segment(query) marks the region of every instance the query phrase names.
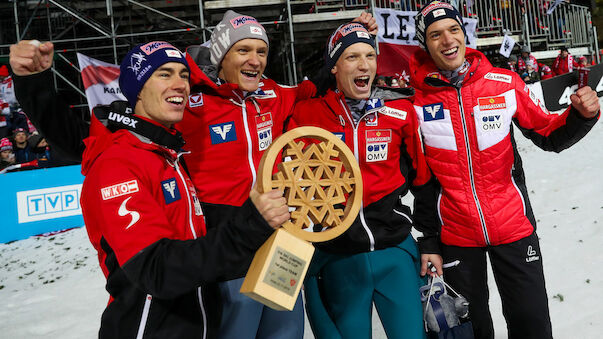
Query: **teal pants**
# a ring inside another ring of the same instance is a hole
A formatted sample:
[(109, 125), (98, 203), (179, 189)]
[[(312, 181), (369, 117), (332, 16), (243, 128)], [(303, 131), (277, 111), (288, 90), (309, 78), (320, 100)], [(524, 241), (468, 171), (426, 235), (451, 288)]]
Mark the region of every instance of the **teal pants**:
[(421, 339), (425, 338), (422, 309), (419, 291), (422, 281), (419, 275), (420, 261), (417, 247), (412, 237), (408, 236), (401, 244), (390, 248), (352, 255), (335, 255), (317, 251), (313, 260), (310, 274), (306, 279), (304, 286), (307, 314), (316, 339), (355, 338), (372, 338), (372, 309), (374, 304), (388, 338)]

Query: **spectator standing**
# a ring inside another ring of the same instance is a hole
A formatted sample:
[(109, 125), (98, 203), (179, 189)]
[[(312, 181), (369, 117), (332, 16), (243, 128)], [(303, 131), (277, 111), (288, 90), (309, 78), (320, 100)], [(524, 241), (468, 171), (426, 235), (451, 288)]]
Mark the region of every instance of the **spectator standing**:
[(510, 56), (507, 62), (507, 69), (517, 73), (518, 72), (518, 68), (517, 66), (518, 60), (516, 55), (510, 55)]
[(521, 50), (521, 54), (517, 61), (518, 73), (522, 73), (526, 71), (528, 67), (528, 63), (532, 63), (533, 67), (532, 67), (534, 71), (538, 72), (538, 64), (537, 60), (531, 53), (530, 49), (527, 45), (523, 45)]
[(589, 66), (588, 64), (588, 60), (586, 56), (580, 56), (578, 60), (578, 63), (577, 68), (584, 68)]
[[(469, 311), (476, 339), (494, 339), (494, 330), (489, 308), (487, 274), (488, 258), (494, 273), (510, 338), (551, 339), (552, 334), (539, 240), (536, 231), (536, 219), (530, 205), (521, 161), (514, 139), (514, 125), (537, 146), (545, 150), (559, 152), (578, 142), (594, 126), (600, 115), (600, 107), (596, 93), (587, 85), (570, 96), (571, 106), (560, 115), (549, 113), (546, 108), (530, 91), (516, 73), (492, 66), (483, 54), (466, 46), (464, 27), (459, 13), (446, 2), (432, 1), (420, 9), (415, 19), (418, 39), (422, 49), (416, 52), (411, 60), (411, 80), (416, 92), (413, 103), (419, 120), (427, 163), (441, 185), (441, 191), (432, 198), (437, 202), (441, 225), (437, 229), (425, 231), (419, 242), (430, 242), (436, 247), (439, 239), (444, 263), (455, 263), (445, 270), (444, 275), (449, 285), (469, 300)], [(423, 263), (423, 271), (427, 270), (428, 257)]]
[(560, 49), (560, 53), (555, 60), (553, 64), (552, 70), (555, 75), (560, 75), (565, 74), (574, 70), (574, 68), (578, 66), (577, 62), (574, 59), (572, 55), (568, 52), (567, 46)]
[(3, 64), (0, 68), (0, 100), (8, 104), (11, 109), (15, 109), (18, 105), (18, 103), (15, 96), (13, 83), (12, 78), (9, 73), (8, 68)]

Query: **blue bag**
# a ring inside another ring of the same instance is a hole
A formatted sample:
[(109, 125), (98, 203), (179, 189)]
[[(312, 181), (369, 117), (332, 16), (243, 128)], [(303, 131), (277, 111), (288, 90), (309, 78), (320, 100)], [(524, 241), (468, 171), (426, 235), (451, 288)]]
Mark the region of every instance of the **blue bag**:
[[(453, 290), (441, 277), (437, 275), (429, 278), (429, 282), (424, 286), (420, 288), (421, 297), (424, 313), (424, 320), (428, 339), (474, 339), (472, 325), (468, 318), (468, 302), (464, 297)], [(457, 296), (454, 297), (447, 292), (447, 288)]]

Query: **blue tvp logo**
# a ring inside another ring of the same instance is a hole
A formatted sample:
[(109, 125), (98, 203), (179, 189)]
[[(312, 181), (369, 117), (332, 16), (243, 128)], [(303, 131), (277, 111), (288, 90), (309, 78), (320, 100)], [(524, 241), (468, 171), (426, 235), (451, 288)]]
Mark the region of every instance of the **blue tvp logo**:
[(82, 214), (79, 201), (81, 192), (81, 184), (43, 189), (17, 192), (18, 218), (20, 223), (44, 220), (76, 215)]

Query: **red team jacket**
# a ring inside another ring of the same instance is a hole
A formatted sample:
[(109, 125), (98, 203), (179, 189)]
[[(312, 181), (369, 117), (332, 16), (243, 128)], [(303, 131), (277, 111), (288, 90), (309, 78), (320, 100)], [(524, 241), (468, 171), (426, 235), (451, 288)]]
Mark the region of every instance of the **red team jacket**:
[(580, 65), (574, 60), (573, 56), (569, 54), (566, 58), (562, 58), (560, 53), (556, 58), (553, 64), (552, 69), (553, 73), (556, 75), (560, 75), (571, 72)]
[[(107, 280), (106, 288), (110, 295), (110, 302), (103, 314), (99, 336), (103, 338), (134, 338), (144, 334), (144, 338), (215, 338), (219, 322), (219, 294), (214, 286), (206, 283), (235, 278), (240, 266), (248, 267), (254, 252), (273, 231), (249, 202), (239, 210), (238, 219), (230, 229), (226, 227), (206, 233), (203, 213), (193, 185), (180, 163), (180, 152), (155, 143), (158, 135), (169, 141), (174, 132), (139, 117), (135, 128), (124, 129), (108, 122), (113, 133), (93, 117), (89, 138), (85, 139), (86, 147), (83, 157), (82, 172), (86, 177), (83, 184), (81, 199), (83, 214), (90, 240), (98, 252), (99, 262)], [(115, 116), (126, 125), (136, 117), (121, 114), (121, 108), (110, 112), (108, 120)]]
[(560, 115), (549, 113), (545, 107), (528, 88), (515, 72), (493, 67), (482, 53), (468, 48), (466, 57), (471, 66), (460, 90), (441, 77), (435, 65), (424, 51), (418, 51), (411, 61), (413, 87), (417, 89), (414, 104), (423, 137), (427, 162), (442, 186), (441, 194), (438, 199), (438, 210), (441, 220), (441, 241), (448, 245), (471, 247), (504, 244), (513, 242), (529, 235), (535, 230), (536, 224), (529, 201), (520, 157), (514, 140), (512, 123), (516, 124), (523, 134), (544, 150), (559, 152), (575, 143), (585, 135), (595, 123), (596, 119), (584, 120), (577, 111), (569, 108)]
[(339, 237), (329, 242), (316, 245), (328, 251), (343, 253), (365, 252), (394, 246), (403, 241), (408, 234), (413, 223), (409, 207), (402, 204), (400, 198), (406, 194), (410, 187), (418, 187), (426, 184), (431, 176), (421, 150), (421, 142), (417, 132), (418, 126), (410, 100), (401, 99), (383, 102), (378, 99), (369, 99), (372, 109), (366, 110), (358, 125), (354, 122), (343, 93), (329, 90), (324, 97), (302, 101), (296, 105), (292, 125), (321, 127), (340, 137), (353, 152), (359, 162), (363, 183), (363, 194), (362, 207), (358, 217), (348, 231)]
[(208, 224), (213, 225), (219, 224), (229, 206), (241, 206), (248, 197), (249, 193), (257, 178), (257, 168), (264, 152), (276, 137), (282, 135), (285, 121), (291, 114), (295, 101), (310, 97), (315, 93), (314, 85), (307, 81), (293, 87), (279, 85), (269, 79), (263, 79), (258, 90), (245, 96), (237, 85), (228, 83), (217, 86), (199, 67), (187, 52), (187, 57), (191, 71), (191, 92), (183, 120), (175, 126), (183, 135), (186, 142), (185, 149), (191, 152), (185, 158), (195, 186), (206, 208)]

